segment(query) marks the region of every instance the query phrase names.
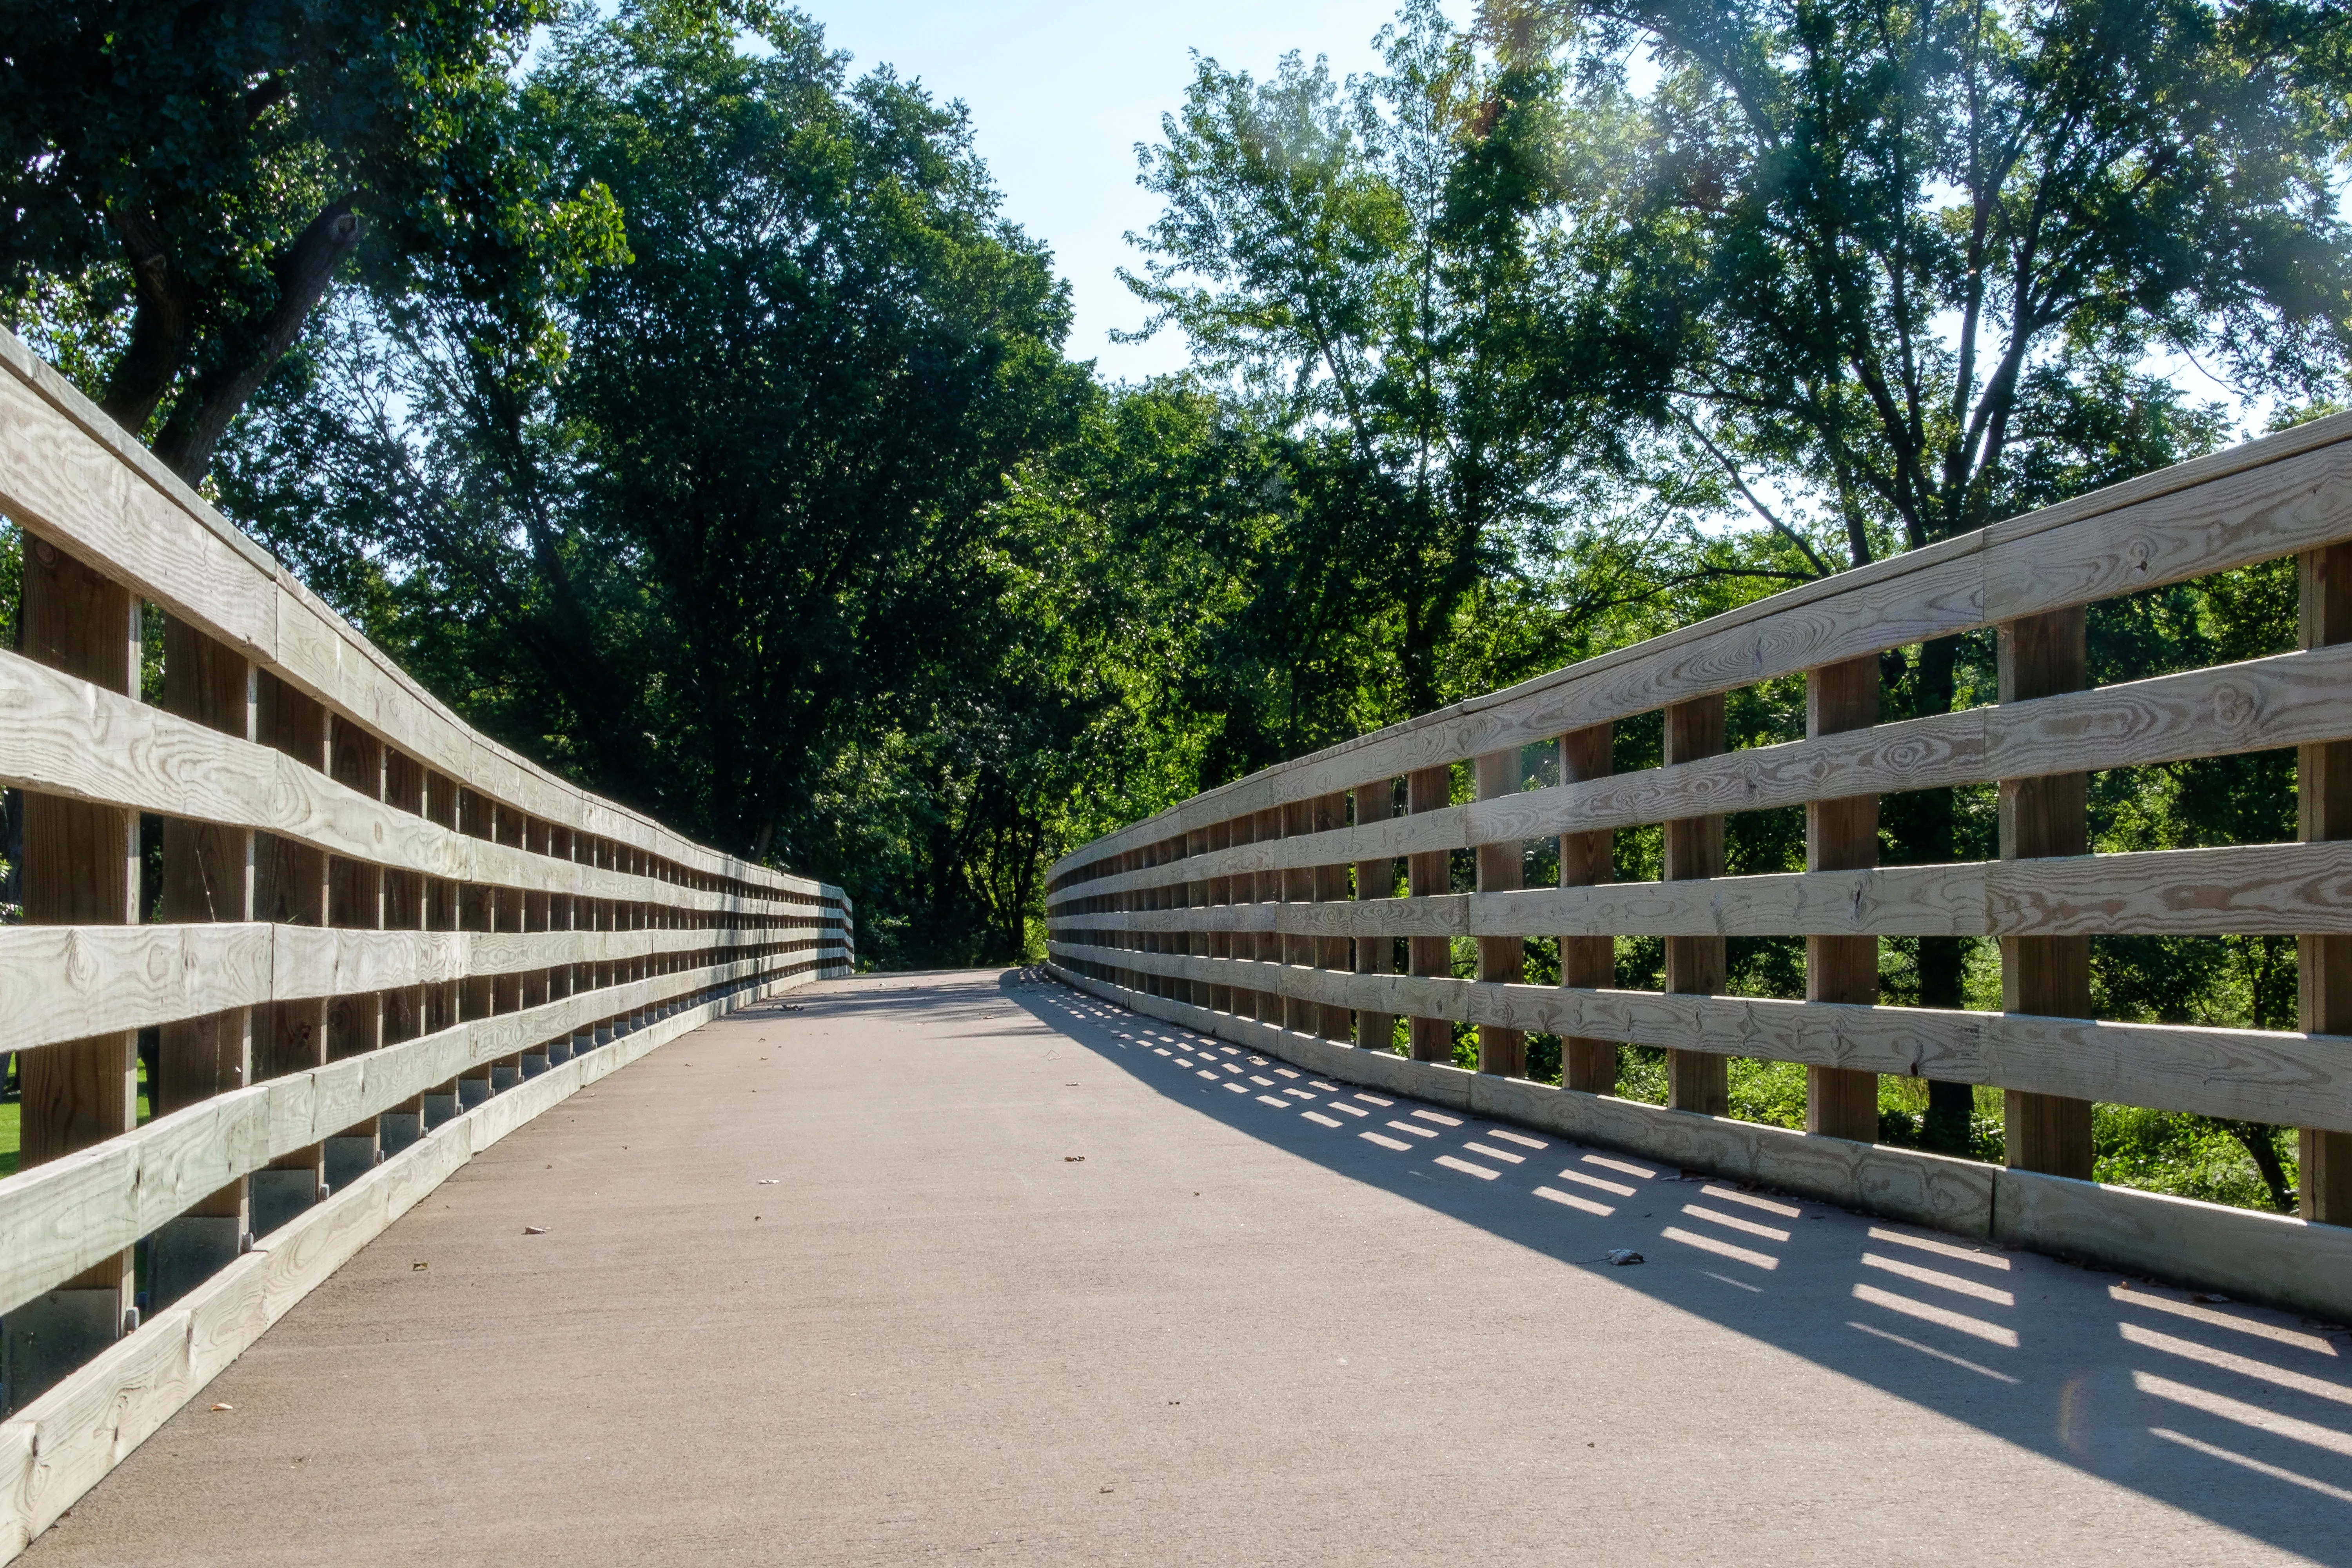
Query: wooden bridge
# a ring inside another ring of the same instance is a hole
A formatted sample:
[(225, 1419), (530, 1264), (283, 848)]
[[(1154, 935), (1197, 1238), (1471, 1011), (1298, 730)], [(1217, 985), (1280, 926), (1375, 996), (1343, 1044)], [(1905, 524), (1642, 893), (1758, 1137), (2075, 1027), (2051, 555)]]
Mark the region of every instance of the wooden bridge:
[[(19, 650), (0, 652), (0, 783), (22, 792), (24, 923), (0, 928), (0, 1047), (22, 1063), (22, 1169), (0, 1182), (0, 1554), (36, 1563), (900, 1562), (988, 1553), (1011, 1562), (1632, 1561), (2352, 1561), (2352, 418), (2321, 422), (1862, 571), (1259, 773), (1078, 850), (1054, 869), (1049, 964), (1034, 972), (853, 977), (851, 908), (839, 889), (733, 860), (567, 784), (467, 729), (24, 350), (0, 337), (0, 512), (26, 533)], [(2290, 554), (2302, 560), (2303, 647), (2273, 658), (2089, 689), (2083, 610), (2097, 600)], [(2088, 939), (2103, 933), (2286, 933), (2299, 938), (2302, 1033), (2128, 1024), (2091, 1017)], [(2087, 855), (2087, 772), (2296, 746), (2302, 842)], [(2192, 1203), (2089, 1180), (2094, 1100), (2300, 1128), (2301, 1218)], [(1989, 780), (2000, 785), (2002, 858), (1988, 864), (1876, 867), (1878, 796)], [(1876, 1143), (1877, 1079), (1894, 1073), (2004, 1091), (2005, 1167)], [(2001, 701), (1928, 720), (1877, 723), (1880, 651), (1998, 626)], [(1879, 938), (1999, 937), (2004, 1012), (1881, 1006)], [(1804, 806), (1807, 871), (1725, 876), (1724, 816)], [(1730, 1057), (1806, 1064), (1808, 1131), (1725, 1115)], [(1727, 752), (1726, 694), (1801, 675), (1808, 739)], [(1807, 1001), (1725, 994), (1727, 938), (1803, 937)], [(1610, 835), (1664, 823), (1665, 880), (1612, 884)], [(1664, 939), (1666, 989), (1621, 991), (1607, 956), (1619, 936)], [(1664, 764), (1612, 773), (1612, 726), (1664, 710)], [(1668, 1105), (1618, 1095), (1619, 1042), (1666, 1050)], [(1528, 1035), (1558, 1038), (1561, 1083), (1527, 1078)], [(1527, 941), (1558, 943), (1559, 984), (1525, 983)], [(1558, 886), (1523, 887), (1534, 844), (1557, 851)]]

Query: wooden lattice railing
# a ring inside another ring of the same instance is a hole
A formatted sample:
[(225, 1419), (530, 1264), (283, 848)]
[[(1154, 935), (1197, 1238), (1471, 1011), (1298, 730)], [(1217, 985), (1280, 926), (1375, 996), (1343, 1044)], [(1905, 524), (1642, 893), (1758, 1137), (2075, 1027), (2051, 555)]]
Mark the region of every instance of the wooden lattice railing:
[[(1951, 1227), (2232, 1286), (2246, 1295), (2351, 1315), (2352, 1152), (2352, 416), (2336, 416), (1769, 598), (1696, 626), (1258, 773), (1086, 846), (1055, 866), (1049, 886), (1050, 953), (1063, 977), (1132, 1006), (1346, 1076)], [(2299, 652), (2087, 689), (2084, 607), (2101, 600), (2293, 554), (2302, 560)], [(2289, 934), (2299, 938), (2303, 1034), (2095, 1020), (2089, 938), (2106, 933)], [(2088, 855), (2088, 773), (2288, 746), (2299, 748), (2301, 842)], [(2304, 1222), (2091, 1184), (2093, 1100), (2298, 1127)], [(2008, 1170), (1874, 1145), (1881, 1073), (2004, 1089)], [(2001, 858), (1974, 864), (1877, 867), (1880, 795), (1996, 781)], [(1998, 628), (1999, 704), (1881, 724), (1880, 653), (1989, 626)], [(1878, 939), (1897, 936), (1998, 937), (2006, 1012), (1879, 1006)], [(1806, 1064), (1807, 1134), (1725, 1118), (1729, 1056)], [(1806, 809), (1805, 872), (1726, 877), (1724, 814), (1801, 805)], [(1806, 680), (1806, 740), (1727, 752), (1725, 694), (1795, 675)], [(1727, 937), (1803, 937), (1806, 1001), (1725, 995)], [(1617, 1100), (1617, 1041), (1666, 1048), (1670, 1110)], [(1612, 835), (1663, 823), (1664, 880), (1612, 884)], [(1663, 710), (1664, 765), (1612, 775), (1612, 726)], [(1664, 992), (1616, 989), (1613, 938), (1664, 938)], [(1561, 1037), (1561, 1086), (1524, 1081), (1527, 1031)], [(1525, 938), (1559, 939), (1560, 985), (1520, 984)], [(1521, 887), (1529, 841), (1558, 839), (1559, 886)], [(1456, 1021), (1478, 1026), (1478, 1074), (1451, 1069)], [(1475, 853), (1475, 892), (1453, 892), (1454, 852)], [(1455, 978), (1454, 942), (1475, 940), (1478, 979)], [(1409, 1019), (1410, 1060), (1391, 1052), (1396, 1018)]]
[[(608, 1070), (732, 1005), (852, 965), (850, 904), (840, 889), (737, 860), (565, 783), (470, 731), (15, 341), (0, 332), (0, 513), (25, 535), (18, 649), (0, 652), (0, 783), (22, 791), (22, 923), (0, 927), (0, 1047), (21, 1069), (22, 1169), (0, 1183), (0, 1365), (12, 1419), (0, 1425), (0, 1558), (7, 1554), (315, 1280), (480, 1144)], [(163, 616), (160, 703), (142, 700), (142, 629), (153, 605)], [(160, 854), (142, 854), (142, 817), (160, 818)], [(152, 1118), (139, 1120), (142, 1058)]]

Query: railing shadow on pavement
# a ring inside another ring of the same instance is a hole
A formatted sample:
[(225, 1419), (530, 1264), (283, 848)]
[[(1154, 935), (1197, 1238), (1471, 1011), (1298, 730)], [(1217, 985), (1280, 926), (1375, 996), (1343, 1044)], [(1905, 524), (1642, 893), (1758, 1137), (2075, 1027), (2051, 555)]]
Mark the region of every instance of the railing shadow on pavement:
[[(2018, 1446), (2316, 1562), (2352, 1563), (2352, 1331), (2276, 1312), (1712, 1179), (1440, 1107), (1321, 1079), (1276, 1059), (1117, 1007), (1034, 971), (1007, 972), (1002, 996), (1156, 1091), (1254, 1139), (1643, 1294)], [(1612, 1248), (1642, 1252), (1642, 1267), (1612, 1266)]]

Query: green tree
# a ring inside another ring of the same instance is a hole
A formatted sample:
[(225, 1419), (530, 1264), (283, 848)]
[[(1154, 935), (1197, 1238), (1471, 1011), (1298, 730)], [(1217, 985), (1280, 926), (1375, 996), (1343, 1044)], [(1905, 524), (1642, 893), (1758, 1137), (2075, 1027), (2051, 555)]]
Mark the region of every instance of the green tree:
[[(2205, 449), (2224, 426), (2147, 368), (2151, 353), (2197, 358), (2246, 393), (2308, 396), (2340, 384), (2352, 323), (2352, 233), (2336, 215), (2334, 181), (2347, 146), (2346, 16), (2330, 5), (2191, 0), (1493, 0), (1482, 23), (1504, 60), (1547, 60), (1560, 68), (1577, 165), (1566, 223), (1581, 298), (1564, 344), (1599, 404), (1643, 429), (1674, 432), (1819, 574), (1916, 547)], [(1969, 642), (1944, 637), (1888, 666), (1895, 713), (1946, 712), (1969, 675)], [(1906, 799), (1886, 819), (1902, 859), (1951, 859), (1967, 826), (1946, 790)], [(1948, 1007), (1962, 1002), (1962, 950), (1956, 941), (1923, 938), (1917, 952), (1918, 1000)], [(1660, 72), (1653, 91), (1631, 90), (1626, 66), (1643, 51)], [(1966, 1108), (1953, 1092), (1938, 1107), (1954, 1122)]]
[(0, 298), (101, 401), (107, 411), (191, 482), (202, 478), (223, 435), (294, 343), (338, 275), (353, 267), (390, 298), (415, 290), (429, 268), (442, 288), (502, 305), (510, 333), (527, 342), (547, 332), (546, 294), (583, 263), (612, 258), (614, 212), (598, 189), (549, 190), (544, 170), (513, 138), (511, 70), (532, 26), (553, 14), (546, 0), (248, 0), (205, 5), (154, 0), (63, 5), (0, 0)]
[[(1473, 601), (1552, 556), (1578, 510), (1577, 458), (1587, 453), (1585, 409), (1543, 348), (1562, 331), (1536, 215), (1558, 196), (1549, 66), (1493, 69), (1433, 5), (1415, 1), (1381, 37), (1385, 72), (1336, 83), (1324, 64), (1288, 56), (1267, 82), (1200, 58), (1183, 110), (1164, 118), (1162, 143), (1139, 153), (1142, 184), (1165, 199), (1165, 212), (1139, 240), (1145, 266), (1127, 281), (1153, 310), (1140, 336), (1176, 326), (1189, 337), (1200, 373), (1234, 394), (1280, 444), (1290, 497), (1290, 567), (1282, 579), (1280, 639), (1313, 649), (1329, 676), (1285, 739), (1294, 752), (1437, 703), (1445, 693), (1447, 653)], [(1624, 563), (1595, 559), (1589, 577), (1555, 583), (1580, 599), (1559, 622), (1612, 600)]]
[(1000, 541), (1008, 474), (1070, 435), (1095, 395), (1087, 371), (1061, 356), (1068, 304), (1042, 249), (1003, 219), (962, 117), (883, 70), (853, 82), (814, 26), (789, 15), (753, 15), (762, 47), (739, 47), (736, 16), (665, 5), (568, 16), (522, 85), (514, 142), (567, 187), (608, 190), (625, 216), (628, 264), (590, 271), (554, 316), (569, 352), (556, 365), (447, 280), (422, 299), (362, 301), (325, 318), (223, 468), (224, 499), (478, 723), (688, 831), (748, 854), (841, 877), (905, 956), (937, 952), (961, 929), (1018, 956), (1038, 860), (1030, 761), (1064, 748), (1086, 705), (1048, 682), (1056, 655), (1017, 636), (1039, 595)]

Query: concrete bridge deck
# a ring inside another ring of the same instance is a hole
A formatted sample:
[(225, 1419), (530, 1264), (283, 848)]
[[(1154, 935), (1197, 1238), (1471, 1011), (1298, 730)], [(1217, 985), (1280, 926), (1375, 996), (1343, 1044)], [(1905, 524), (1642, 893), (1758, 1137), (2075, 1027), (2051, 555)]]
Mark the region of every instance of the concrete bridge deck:
[[(832, 982), (715, 1023), (600, 1083), (489, 1149), (318, 1290), (31, 1548), (26, 1564), (909, 1563), (2238, 1563), (2352, 1560), (2352, 1334), (1735, 1187), (1312, 1081), (1028, 976), (972, 973)], [(1638, 1268), (1599, 1261), (1613, 1247), (1644, 1252)]]

